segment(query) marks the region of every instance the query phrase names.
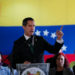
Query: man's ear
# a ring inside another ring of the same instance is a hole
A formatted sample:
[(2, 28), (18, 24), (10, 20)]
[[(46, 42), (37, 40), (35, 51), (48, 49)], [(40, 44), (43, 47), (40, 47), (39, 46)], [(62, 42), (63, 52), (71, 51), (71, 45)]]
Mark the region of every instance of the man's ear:
[(23, 26), (22, 27), (25, 31), (25, 26)]

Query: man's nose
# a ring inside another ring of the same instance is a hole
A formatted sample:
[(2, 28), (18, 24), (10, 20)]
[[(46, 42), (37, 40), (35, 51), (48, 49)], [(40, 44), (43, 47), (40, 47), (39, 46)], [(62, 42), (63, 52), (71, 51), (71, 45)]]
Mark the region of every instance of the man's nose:
[(31, 27), (34, 31), (35, 27), (34, 26)]

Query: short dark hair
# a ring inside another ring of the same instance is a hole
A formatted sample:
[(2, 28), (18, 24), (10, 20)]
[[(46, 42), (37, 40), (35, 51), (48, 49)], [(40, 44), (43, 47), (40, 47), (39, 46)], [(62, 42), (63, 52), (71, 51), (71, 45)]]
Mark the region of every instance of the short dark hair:
[(28, 18), (24, 18), (22, 24), (24, 26), (28, 25), (27, 24), (27, 21), (30, 21), (28, 20), (33, 21), (34, 21), (34, 19), (30, 17), (26, 17)]

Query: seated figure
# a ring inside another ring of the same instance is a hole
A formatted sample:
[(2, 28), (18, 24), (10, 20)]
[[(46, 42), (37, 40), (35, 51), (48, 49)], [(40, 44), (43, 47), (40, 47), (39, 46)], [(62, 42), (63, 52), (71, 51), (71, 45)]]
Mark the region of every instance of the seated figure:
[(53, 75), (74, 75), (74, 74), (71, 68), (69, 68), (69, 64), (67, 59), (65, 55), (66, 54), (60, 53), (59, 53), (54, 56), (55, 61), (54, 59), (55, 67), (51, 68), (50, 69), (50, 73), (48, 74)]
[(0, 52), (0, 75), (10, 75), (10, 71), (9, 67), (5, 67), (1, 65), (4, 64), (2, 62), (2, 56)]

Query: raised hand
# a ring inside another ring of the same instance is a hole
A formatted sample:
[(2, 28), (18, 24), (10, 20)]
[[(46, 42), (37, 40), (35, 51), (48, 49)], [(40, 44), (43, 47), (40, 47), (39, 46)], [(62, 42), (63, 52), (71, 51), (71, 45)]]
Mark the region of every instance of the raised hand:
[(60, 30), (57, 30), (56, 32), (57, 38), (57, 40), (61, 40), (63, 36), (63, 31), (62, 33), (63, 26), (61, 26)]

